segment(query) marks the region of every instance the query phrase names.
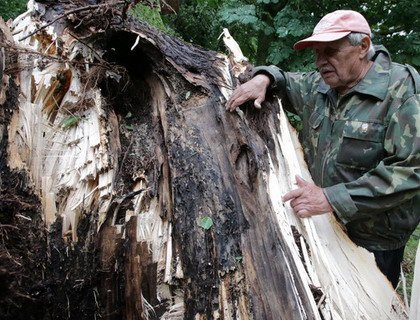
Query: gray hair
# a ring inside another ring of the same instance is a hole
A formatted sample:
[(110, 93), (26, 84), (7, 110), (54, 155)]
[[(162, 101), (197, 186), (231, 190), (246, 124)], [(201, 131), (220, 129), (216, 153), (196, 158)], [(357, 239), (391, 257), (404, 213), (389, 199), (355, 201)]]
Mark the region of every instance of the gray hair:
[[(369, 35), (362, 33), (351, 32), (347, 37), (351, 45), (354, 46), (360, 45), (362, 43), (362, 39), (366, 37), (367, 36), (368, 36), (370, 40), (371, 38)], [(367, 57), (369, 61), (375, 54), (375, 50), (372, 41), (370, 41), (370, 46), (368, 50)]]

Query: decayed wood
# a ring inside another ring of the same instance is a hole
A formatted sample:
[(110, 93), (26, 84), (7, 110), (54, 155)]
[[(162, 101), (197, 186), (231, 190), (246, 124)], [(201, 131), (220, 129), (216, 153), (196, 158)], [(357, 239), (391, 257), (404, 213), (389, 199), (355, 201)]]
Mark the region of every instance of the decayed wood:
[[(68, 242), (61, 245), (74, 253), (47, 261), (56, 272), (56, 279), (65, 278), (67, 312), (75, 317), (99, 315), (107, 319), (379, 319), (407, 319), (407, 313), (402, 303), (375, 265), (372, 255), (353, 245), (330, 214), (303, 220), (297, 219), (289, 207), (281, 203), (280, 196), (293, 187), (295, 173), (310, 179), (295, 133), (288, 124), (279, 101), (272, 100), (260, 112), (250, 108), (230, 114), (225, 112), (224, 103), (238, 82), (237, 78), (247, 73), (247, 64), (232, 47), (233, 58), (193, 47), (123, 15), (115, 5), (95, 8), (95, 20), (85, 11), (72, 12), (72, 4), (37, 4), (14, 22), (15, 44), (4, 48), (19, 53), (19, 72), (14, 79), (20, 84), (19, 108), (15, 109), (8, 125), (8, 164), (10, 168), (25, 171), (31, 179), (34, 190), (41, 200), (44, 222), (52, 231), (61, 226), (62, 233), (50, 233), (48, 241), (54, 245), (62, 236)], [(63, 12), (63, 18), (39, 31), (39, 26), (53, 21), (55, 11)], [(89, 269), (89, 281), (80, 282), (86, 275), (70, 271), (76, 265), (75, 270)], [(91, 301), (91, 309), (80, 309), (80, 300)], [(202, 218), (211, 219), (213, 225), (204, 227)], [(84, 290), (85, 295), (75, 294), (75, 288)], [(225, 30), (225, 42), (233, 43)], [(9, 93), (3, 86), (0, 93)]]

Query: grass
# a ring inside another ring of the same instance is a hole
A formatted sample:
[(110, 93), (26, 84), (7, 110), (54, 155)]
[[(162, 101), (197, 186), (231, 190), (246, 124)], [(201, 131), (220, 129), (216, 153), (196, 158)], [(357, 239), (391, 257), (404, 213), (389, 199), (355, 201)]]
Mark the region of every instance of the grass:
[[(410, 302), (411, 292), (411, 288), (414, 276), (414, 268), (416, 256), (417, 248), (419, 243), (420, 235), (420, 224), (414, 232), (410, 238), (406, 246), (404, 254), (404, 259), (402, 265), (403, 271), (406, 278), (407, 292), (408, 302)], [(400, 285), (397, 290), (399, 294), (403, 297), (402, 285)]]

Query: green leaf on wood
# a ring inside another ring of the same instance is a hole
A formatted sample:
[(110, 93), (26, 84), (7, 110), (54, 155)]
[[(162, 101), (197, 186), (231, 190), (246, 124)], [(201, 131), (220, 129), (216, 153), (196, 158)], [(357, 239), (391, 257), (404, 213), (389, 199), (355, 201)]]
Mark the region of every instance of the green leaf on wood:
[(65, 118), (60, 122), (60, 126), (64, 129), (67, 129), (72, 127), (76, 125), (80, 121), (80, 117), (79, 117), (72, 115)]
[(208, 216), (205, 216), (201, 218), (198, 224), (201, 227), (206, 230), (208, 230), (213, 226), (213, 222), (212, 218)]
[(127, 125), (129, 124), (125, 125), (125, 128), (129, 131), (133, 131), (134, 130), (134, 126), (132, 125)]

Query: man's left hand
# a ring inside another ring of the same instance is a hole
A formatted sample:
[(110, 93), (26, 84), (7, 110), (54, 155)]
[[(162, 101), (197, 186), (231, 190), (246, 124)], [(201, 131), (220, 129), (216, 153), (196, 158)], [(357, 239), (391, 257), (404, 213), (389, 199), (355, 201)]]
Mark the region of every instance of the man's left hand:
[(285, 202), (291, 200), (290, 203), (291, 206), (298, 217), (303, 218), (321, 214), (328, 212), (332, 212), (333, 210), (327, 199), (324, 194), (322, 189), (314, 184), (306, 181), (300, 177), (296, 175), (296, 181), (298, 188), (287, 193), (282, 197), (282, 201)]

